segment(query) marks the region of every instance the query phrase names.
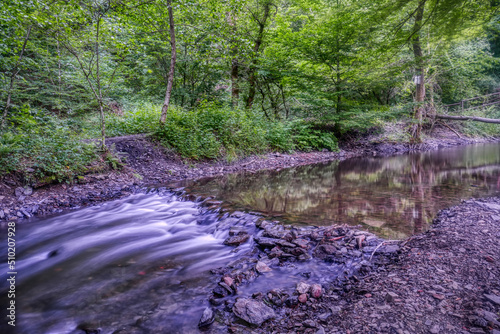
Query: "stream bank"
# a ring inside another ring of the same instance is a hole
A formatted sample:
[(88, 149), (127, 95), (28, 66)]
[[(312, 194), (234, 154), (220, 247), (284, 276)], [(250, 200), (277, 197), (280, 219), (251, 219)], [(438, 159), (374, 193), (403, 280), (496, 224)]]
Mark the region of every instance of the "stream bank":
[(35, 189), (22, 183), (12, 175), (0, 179), (0, 222), (12, 220), (20, 221), (31, 217), (58, 213), (66, 210), (101, 204), (107, 201), (125, 197), (131, 194), (146, 191), (147, 187), (161, 185), (176, 185), (179, 181), (190, 180), (236, 173), (254, 173), (261, 170), (279, 170), (285, 168), (364, 156), (386, 156), (402, 154), (412, 151), (426, 151), (449, 147), (494, 141), (494, 139), (478, 138), (459, 138), (448, 129), (436, 128), (433, 132), (433, 136), (426, 138), (422, 144), (417, 147), (411, 147), (407, 144), (385, 143), (375, 136), (366, 137), (341, 144), (339, 152), (298, 152), (290, 154), (272, 153), (247, 157), (233, 162), (221, 161), (198, 162), (184, 161), (172, 152), (167, 150), (147, 137), (142, 135), (109, 138), (106, 143), (114, 149), (124, 162), (124, 167), (118, 171), (111, 171), (99, 174), (91, 174), (79, 177), (71, 184), (53, 184)]

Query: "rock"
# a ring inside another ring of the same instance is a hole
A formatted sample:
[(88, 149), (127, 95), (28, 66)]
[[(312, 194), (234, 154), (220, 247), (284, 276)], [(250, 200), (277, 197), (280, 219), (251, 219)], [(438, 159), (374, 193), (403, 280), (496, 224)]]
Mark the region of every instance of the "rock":
[(272, 271), (272, 269), (266, 264), (260, 261), (258, 261), (255, 267), (256, 271), (260, 273), (261, 274)]
[(385, 296), (385, 298), (386, 302), (391, 303), (392, 303), (396, 300), (395, 299), (399, 297), (396, 293), (392, 292), (388, 292)]
[(472, 333), (485, 333), (483, 329), (481, 328), (475, 327), (473, 327), (469, 329), (469, 332)]
[(479, 204), (484, 208), (500, 212), (500, 205), (492, 203), (477, 203)]
[(234, 281), (231, 277), (227, 276), (226, 276), (223, 278), (223, 282), (228, 286), (232, 287), (234, 283)]
[(4, 211), (0, 209), (0, 219), (4, 219), (5, 218), (5, 214)]
[(227, 238), (224, 242), (225, 245), (234, 246), (238, 246), (248, 240), (250, 236), (247, 234), (239, 234), (241, 235), (232, 236)]
[(307, 294), (304, 293), (304, 294), (299, 295), (298, 300), (301, 303), (306, 303), (307, 301)]
[(311, 296), (315, 298), (320, 298), (322, 295), (322, 286), (319, 284), (313, 284), (311, 287)]
[(235, 315), (248, 323), (256, 326), (260, 326), (263, 322), (276, 316), (274, 310), (267, 306), (262, 302), (245, 298), (241, 298), (237, 300), (232, 309)]
[(32, 195), (33, 191), (33, 188), (28, 186), (25, 186), (24, 189), (24, 195), (28, 196)]
[(316, 333), (317, 334), (326, 334), (324, 328), (321, 326), (319, 326), (319, 328)]
[(440, 333), (441, 328), (440, 327), (440, 326), (436, 324), (437, 325), (432, 326), (430, 330), (431, 333), (436, 334)]
[(331, 255), (335, 253), (336, 252), (336, 248), (335, 247), (331, 245), (325, 244), (320, 246), (320, 250), (329, 255)]
[(228, 296), (230, 293), (227, 289), (219, 285), (213, 289), (213, 293), (215, 298), (222, 298)]
[(298, 294), (306, 294), (308, 293), (310, 289), (310, 285), (304, 282), (299, 282), (296, 287), (296, 292), (297, 290)]
[(245, 228), (238, 226), (232, 226), (229, 231), (229, 236), (234, 236), (242, 234), (248, 234)]
[(316, 328), (316, 324), (313, 320), (307, 319), (309, 320), (305, 320), (302, 324), (304, 327), (309, 328)]
[(301, 238), (294, 240), (293, 243), (298, 246), (302, 248), (307, 248), (309, 244), (309, 242), (307, 240), (303, 239), (299, 239)]
[(198, 324), (198, 327), (204, 327), (208, 326), (214, 322), (215, 318), (213, 310), (209, 307), (207, 307), (203, 312), (203, 313)]
[(493, 303), (497, 305), (500, 305), (500, 297), (495, 295), (490, 294), (486, 294), (484, 295), (486, 299)]
[(267, 247), (271, 248), (275, 246), (276, 246), (276, 242), (280, 239), (269, 238), (265, 237), (258, 237), (253, 239), (257, 242), (256, 243), (263, 247)]
[(18, 197), (22, 196), (24, 193), (24, 188), (22, 187), (17, 187), (15, 190), (15, 196)]

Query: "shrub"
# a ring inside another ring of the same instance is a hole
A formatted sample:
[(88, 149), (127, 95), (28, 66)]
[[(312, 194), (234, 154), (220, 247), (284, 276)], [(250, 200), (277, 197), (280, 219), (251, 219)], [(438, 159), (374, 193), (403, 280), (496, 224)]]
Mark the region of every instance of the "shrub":
[(46, 179), (62, 181), (71, 179), (76, 175), (87, 172), (90, 168), (97, 169), (104, 168), (104, 163), (97, 152), (95, 144), (90, 143), (84, 143), (73, 133), (69, 129), (53, 118), (48, 117), (37, 111), (25, 110), (12, 116), (9, 120), (11, 127), (0, 134), (0, 175), (11, 173), (22, 175), (27, 182), (34, 182), (38, 180)]

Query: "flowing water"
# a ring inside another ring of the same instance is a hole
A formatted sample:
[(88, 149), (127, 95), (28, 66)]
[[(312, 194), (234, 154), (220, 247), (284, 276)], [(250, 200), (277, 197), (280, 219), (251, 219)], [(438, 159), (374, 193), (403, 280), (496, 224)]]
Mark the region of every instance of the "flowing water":
[[(0, 325), (0, 333), (85, 333), (80, 328), (101, 328), (101, 333), (198, 333), (197, 324), (203, 309), (208, 305), (207, 297), (215, 283), (209, 271), (235, 261), (252, 246), (250, 241), (236, 249), (222, 245), (230, 227), (238, 225), (253, 233), (257, 215), (240, 213), (231, 215), (209, 210), (192, 201), (181, 200), (167, 190), (162, 195), (152, 194), (136, 195), (101, 206), (16, 224), (16, 328), (8, 327), (4, 319)], [(329, 225), (333, 223), (358, 224), (385, 237), (400, 238), (426, 230), (437, 210), (457, 203), (465, 198), (500, 194), (500, 144), (470, 146), (427, 153), (383, 158), (356, 159), (248, 175), (233, 175), (189, 184), (185, 190), (189, 193), (214, 196), (233, 209), (253, 211), (294, 224)], [(335, 270), (316, 264), (305, 262), (293, 268), (284, 268), (271, 273), (281, 285), (289, 284), (285, 277), (305, 274), (319, 277)], [(1, 314), (3, 320), (7, 303), (7, 246), (5, 228), (0, 246)], [(242, 288), (241, 294), (251, 294), (251, 288)], [(268, 284), (259, 278), (255, 284)]]

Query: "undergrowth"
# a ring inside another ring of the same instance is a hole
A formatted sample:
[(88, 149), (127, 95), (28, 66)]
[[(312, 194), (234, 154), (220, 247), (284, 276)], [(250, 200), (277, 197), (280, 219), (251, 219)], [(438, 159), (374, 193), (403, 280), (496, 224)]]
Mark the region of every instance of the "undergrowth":
[(313, 123), (302, 120), (287, 122), (270, 121), (251, 111), (241, 110), (235, 110), (213, 104), (205, 104), (196, 109), (189, 111), (174, 109), (169, 112), (165, 125), (158, 128), (154, 135), (165, 146), (173, 148), (184, 158), (197, 159), (211, 159), (224, 158), (231, 160), (237, 157), (261, 153), (269, 151), (285, 151), (300, 150), (307, 151), (325, 148), (331, 150), (337, 150), (337, 139), (331, 132), (317, 129)]
[(82, 142), (78, 136), (65, 124), (60, 122), (56, 118), (47, 116), (40, 112), (31, 110), (25, 110), (12, 116), (9, 120), (9, 127), (0, 133), (0, 177), (10, 173), (20, 175), (27, 183), (50, 183), (54, 181), (70, 181), (77, 175), (106, 168), (109, 161), (108, 153), (100, 154), (94, 144)]

